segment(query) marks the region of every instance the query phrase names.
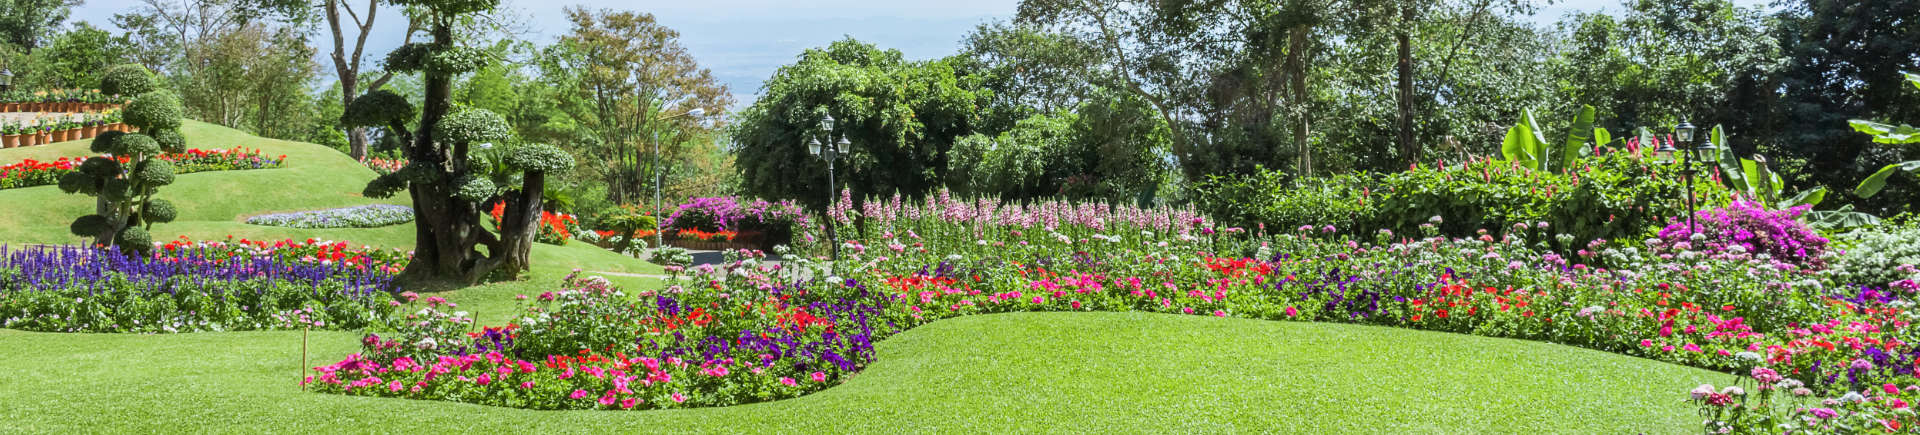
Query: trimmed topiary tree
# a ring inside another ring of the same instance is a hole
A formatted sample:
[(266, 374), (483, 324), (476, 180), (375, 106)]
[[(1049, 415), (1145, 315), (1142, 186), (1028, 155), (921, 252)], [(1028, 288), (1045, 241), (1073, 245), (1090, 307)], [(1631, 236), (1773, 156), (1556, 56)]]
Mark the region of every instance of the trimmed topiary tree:
[[(484, 144), (505, 144), (513, 131), (500, 115), (481, 109), (454, 110), (451, 99), (454, 76), (482, 68), (494, 61), (484, 50), (458, 46), (452, 29), (464, 17), (494, 9), (499, 0), (394, 0), (396, 4), (420, 10), (432, 41), (403, 45), (386, 56), (384, 68), (395, 73), (421, 73), (425, 87), (422, 107), (416, 108), (400, 95), (384, 90), (373, 90), (351, 102), (341, 117), (343, 128), (385, 126), (403, 141), (402, 151), (411, 163), (397, 172), (376, 178), (363, 190), (367, 197), (384, 198), (406, 190), (417, 210), (415, 255), (401, 276), (408, 281), (476, 282), (498, 271), (504, 278), (513, 278), (528, 268), (530, 248), (537, 233), (546, 173), (569, 170), (574, 162), (566, 152), (547, 145), (525, 145), (481, 154), (476, 148)], [(503, 217), (496, 234), (482, 226), (480, 217), (495, 199), (505, 201)], [(491, 161), (487, 157), (501, 151), (505, 155)], [(417, 120), (418, 132), (407, 128)]]
[[(150, 90), (130, 101), (124, 111), (126, 123), (140, 129), (140, 133), (107, 132), (95, 137), (90, 146), (91, 151), (109, 155), (88, 158), (80, 164), (79, 170), (65, 175), (58, 182), (64, 192), (96, 196), (96, 213), (80, 217), (69, 226), (72, 234), (93, 238), (96, 245), (117, 247), (124, 252), (144, 254), (152, 249), (152, 238), (148, 232), (153, 224), (171, 222), (177, 217), (177, 209), (166, 200), (154, 198), (158, 188), (175, 182), (175, 169), (171, 163), (154, 157), (164, 152), (183, 152), (186, 146), (185, 138), (179, 131), (183, 111), (178, 98), (164, 91), (153, 91), (152, 75), (145, 75), (145, 85), (132, 78), (118, 79), (114, 73), (127, 69), (117, 68), (102, 82), (110, 82), (117, 89), (146, 89)], [(135, 72), (146, 73), (143, 67)]]
[(123, 64), (109, 69), (102, 77), (99, 88), (103, 94), (111, 95), (132, 96), (143, 95), (158, 89), (158, 84), (152, 73), (143, 66), (136, 64)]

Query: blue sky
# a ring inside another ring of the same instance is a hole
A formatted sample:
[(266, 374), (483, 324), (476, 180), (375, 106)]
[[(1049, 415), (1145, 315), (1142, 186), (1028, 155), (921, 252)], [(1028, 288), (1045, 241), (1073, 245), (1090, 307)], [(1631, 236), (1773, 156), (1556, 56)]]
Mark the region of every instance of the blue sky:
[[(706, 0), (684, 1), (554, 0), (503, 0), (536, 32), (528, 37), (545, 44), (569, 28), (561, 8), (571, 5), (652, 12), (662, 23), (682, 32), (682, 43), (745, 104), (778, 66), (792, 62), (798, 52), (849, 36), (901, 51), (911, 58), (932, 58), (950, 54), (958, 48), (960, 39), (977, 24), (1013, 15), (1019, 0)], [(85, 5), (75, 9), (72, 19), (106, 27), (112, 14), (138, 8), (142, 0), (87, 0)], [(1620, 0), (1562, 0), (1542, 9), (1536, 20), (1547, 24), (1572, 11), (1619, 10)], [(376, 59), (401, 42), (399, 14), (386, 12), (369, 44), (368, 54)], [(332, 79), (331, 67), (324, 55), (332, 50), (329, 37), (317, 32), (313, 43), (322, 51), (323, 78)], [(1734, 0), (1743, 7), (1764, 4), (1770, 0)]]

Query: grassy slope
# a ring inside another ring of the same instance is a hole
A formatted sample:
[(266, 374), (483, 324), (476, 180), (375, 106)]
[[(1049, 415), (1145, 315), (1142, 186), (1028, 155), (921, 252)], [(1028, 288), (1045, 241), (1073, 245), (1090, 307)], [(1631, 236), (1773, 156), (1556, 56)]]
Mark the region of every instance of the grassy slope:
[[(794, 400), (726, 408), (635, 412), (543, 412), (436, 402), (304, 394), (297, 387), (300, 333), (187, 334), (162, 336), (58, 335), (0, 331), (1, 369), (0, 398), (0, 415), (15, 429), (38, 432), (135, 431), (190, 427), (222, 431), (354, 432), (410, 430), (518, 433), (659, 430), (702, 432), (1101, 432), (1269, 430), (1299, 433), (1370, 432), (1429, 433), (1556, 431), (1583, 433), (1687, 432), (1697, 420), (1681, 402), (1688, 387), (1728, 376), (1639, 359), (1549, 344), (1373, 327), (1131, 313), (1034, 313), (980, 316), (943, 321), (900, 335), (879, 345), (880, 361), (848, 384)], [(312, 336), (313, 360), (337, 358), (354, 349), (354, 334), (331, 332)]]
[[(430, 428), (434, 431), (673, 428), (709, 432), (826, 430), (840, 432), (1051, 430), (1055, 431), (1272, 429), (1293, 432), (1509, 432), (1549, 427), (1576, 432), (1683, 432), (1695, 421), (1678, 392), (1724, 375), (1645, 360), (1540, 343), (1369, 327), (1120, 313), (987, 315), (939, 322), (882, 342), (879, 363), (847, 385), (795, 400), (730, 408), (651, 412), (538, 412), (435, 402), (356, 398), (300, 393), (296, 385), (299, 333), (219, 333), (154, 336), (30, 333), (0, 329), (0, 389), (0, 431), (181, 430), (344, 432)], [(286, 169), (187, 174), (163, 192), (183, 207), (182, 221), (155, 227), (161, 237), (327, 238), (396, 248), (411, 245), (411, 228), (301, 230), (245, 225), (242, 216), (383, 202), (357, 195), (372, 172), (322, 146), (254, 138), (230, 129), (190, 122), (186, 130), (195, 148), (224, 148), (240, 144), (291, 158)], [(534, 254), (536, 269), (529, 280), (459, 289), (446, 294), (489, 324), (503, 323), (514, 306), (513, 295), (543, 292), (572, 268), (657, 273), (658, 268), (578, 243), (564, 247), (538, 245)], [(45, 187), (0, 191), (0, 243), (69, 243), (65, 223), (92, 208), (86, 198)], [(357, 347), (354, 332), (316, 332), (311, 338), (313, 364), (340, 358)], [(85, 155), (84, 143), (0, 150), (0, 162)], [(653, 285), (652, 279), (615, 278), (623, 286)]]
[[(160, 196), (179, 204), (180, 216), (175, 222), (154, 226), (156, 241), (183, 235), (196, 239), (221, 239), (227, 236), (260, 240), (316, 238), (347, 241), (379, 247), (409, 248), (413, 245), (411, 224), (369, 229), (339, 229), (307, 230), (244, 224), (244, 217), (268, 213), (311, 210), (380, 203), (408, 205), (404, 196), (382, 200), (363, 197), (360, 192), (375, 173), (335, 150), (312, 144), (258, 138), (237, 130), (188, 120), (184, 129), (192, 148), (223, 149), (238, 146), (260, 150), (269, 156), (287, 155), (287, 166), (278, 169), (197, 173), (178, 176), (176, 183), (162, 188)], [(0, 226), (0, 243), (81, 243), (84, 239), (70, 234), (66, 227), (73, 219), (93, 211), (92, 197), (62, 193), (55, 185), (0, 191)], [(538, 244), (532, 260), (563, 268), (579, 267), (593, 270), (658, 273), (659, 268), (577, 242), (563, 247)], [(15, 162), (26, 159), (46, 160), (90, 154), (83, 140), (50, 145), (0, 150), (0, 162)]]

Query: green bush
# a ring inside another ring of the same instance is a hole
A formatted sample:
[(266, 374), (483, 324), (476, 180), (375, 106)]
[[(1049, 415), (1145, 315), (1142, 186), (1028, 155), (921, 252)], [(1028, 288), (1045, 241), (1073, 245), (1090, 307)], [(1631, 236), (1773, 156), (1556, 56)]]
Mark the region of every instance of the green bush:
[(489, 110), (474, 108), (470, 108), (450, 114), (436, 125), (434, 138), (437, 142), (471, 144), (495, 142), (502, 142), (510, 138), (513, 134), (507, 121), (499, 115)]
[(353, 100), (343, 113), (341, 121), (342, 126), (347, 128), (362, 127), (383, 127), (393, 122), (411, 119), (417, 115), (417, 109), (402, 96), (389, 90), (382, 89), (369, 92)]
[(1199, 210), (1226, 225), (1252, 229), (1264, 223), (1269, 232), (1286, 230), (1304, 225), (1320, 226), (1331, 225), (1341, 228), (1353, 228), (1373, 222), (1375, 210), (1363, 198), (1364, 188), (1375, 182), (1370, 175), (1361, 173), (1346, 173), (1324, 178), (1292, 179), (1277, 171), (1262, 171), (1244, 176), (1215, 176), (1198, 186), (1194, 199)]
[(533, 171), (553, 173), (569, 170), (575, 166), (575, 161), (569, 153), (554, 146), (542, 144), (529, 144), (515, 147), (505, 156), (505, 163), (511, 168), (523, 171)]
[(170, 93), (162, 91), (143, 93), (127, 104), (123, 111), (124, 123), (137, 127), (144, 131), (151, 130), (165, 130), (176, 129), (181, 126), (181, 120), (184, 113), (179, 98)]
[[(1622, 240), (1631, 243), (1645, 238), (1671, 218), (1686, 215), (1683, 181), (1674, 165), (1652, 162), (1618, 152), (1581, 160), (1566, 173), (1546, 173), (1520, 168), (1510, 163), (1484, 159), (1439, 169), (1426, 167), (1385, 175), (1346, 174), (1311, 180), (1285, 180), (1283, 175), (1271, 172), (1237, 177), (1218, 177), (1200, 185), (1195, 196), (1199, 209), (1227, 225), (1249, 227), (1264, 223), (1270, 232), (1305, 225), (1363, 231), (1385, 229), (1404, 234), (1418, 234), (1423, 225), (1436, 224), (1440, 234), (1468, 236), (1482, 229), (1499, 231), (1526, 223), (1532, 231), (1550, 235), (1568, 234), (1581, 243), (1598, 239)], [(1721, 185), (1702, 178), (1693, 183), (1702, 209), (1728, 204), (1732, 194)]]
[(102, 77), (99, 89), (106, 95), (133, 96), (145, 94), (158, 89), (159, 84), (153, 74), (143, 66), (135, 64), (125, 64), (110, 68)]

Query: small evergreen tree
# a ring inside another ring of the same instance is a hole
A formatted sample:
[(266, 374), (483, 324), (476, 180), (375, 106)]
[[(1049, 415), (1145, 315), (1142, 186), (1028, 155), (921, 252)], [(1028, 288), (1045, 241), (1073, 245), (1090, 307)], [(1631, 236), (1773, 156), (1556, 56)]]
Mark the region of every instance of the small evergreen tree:
[(78, 170), (60, 178), (59, 186), (64, 192), (96, 196), (96, 213), (80, 217), (69, 226), (75, 235), (93, 238), (96, 245), (117, 247), (124, 252), (145, 253), (153, 247), (149, 230), (153, 224), (170, 222), (177, 217), (177, 210), (169, 201), (155, 198), (159, 187), (171, 184), (176, 177), (172, 163), (154, 157), (164, 152), (183, 152), (187, 142), (179, 130), (182, 123), (182, 108), (177, 97), (159, 88), (155, 78), (143, 68), (122, 66), (112, 69), (103, 80), (102, 89), (140, 92), (124, 109), (125, 123), (139, 129), (138, 133), (107, 132), (96, 136), (90, 146), (92, 152), (109, 154), (84, 160)]

